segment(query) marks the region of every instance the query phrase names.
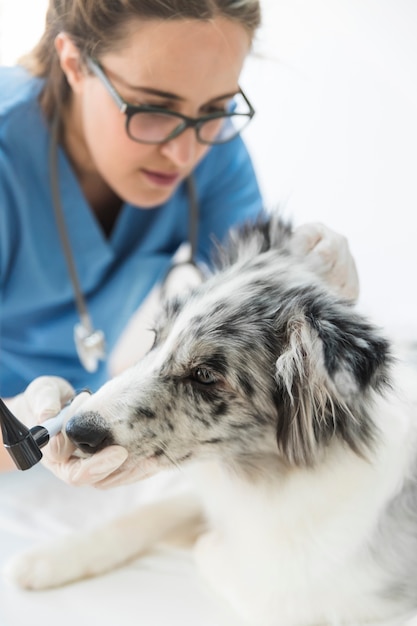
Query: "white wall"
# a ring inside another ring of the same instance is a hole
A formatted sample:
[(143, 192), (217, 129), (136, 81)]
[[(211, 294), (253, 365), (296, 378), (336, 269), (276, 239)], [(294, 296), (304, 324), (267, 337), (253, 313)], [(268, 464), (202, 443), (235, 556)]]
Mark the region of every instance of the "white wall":
[(0, 63), (5, 64), (12, 64), (23, 53), (29, 50), (36, 42), (43, 28), (48, 0), (0, 0)]
[[(246, 132), (268, 205), (286, 204), (285, 212), (297, 223), (320, 220), (347, 235), (357, 262), (362, 284), (361, 307), (397, 337), (417, 339), (415, 272), (417, 268), (416, 214), (417, 208), (417, 0), (263, 0), (264, 26), (259, 33), (256, 49), (264, 58), (250, 58), (241, 81), (257, 110), (255, 120)], [(33, 43), (42, 29), (46, 0), (0, 0), (0, 60), (9, 64)]]
[(250, 60), (243, 82), (259, 113), (245, 135), (251, 147), (269, 207), (285, 202), (286, 212), (297, 222), (319, 220), (347, 235), (357, 262), (362, 285), (361, 308), (400, 338), (417, 339), (417, 302), (415, 273), (417, 268), (417, 2), (413, 0), (264, 0), (264, 26), (258, 39), (257, 50), (263, 52), (267, 60)]

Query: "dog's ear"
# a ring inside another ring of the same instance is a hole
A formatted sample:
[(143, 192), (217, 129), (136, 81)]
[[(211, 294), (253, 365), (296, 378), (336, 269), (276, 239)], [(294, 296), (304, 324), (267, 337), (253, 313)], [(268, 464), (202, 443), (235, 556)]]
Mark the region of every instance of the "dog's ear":
[(319, 305), (304, 306), (291, 316), (283, 334), (282, 350), (276, 362), (276, 402), (278, 415), (277, 430), (277, 440), (279, 448), (290, 463), (299, 466), (313, 466), (323, 450), (335, 436), (342, 440), (359, 455), (365, 456), (375, 442), (376, 428), (369, 414), (369, 406), (374, 391), (379, 391), (388, 384), (388, 368), (390, 361), (388, 344), (367, 321), (353, 312), (348, 304), (322, 300)]

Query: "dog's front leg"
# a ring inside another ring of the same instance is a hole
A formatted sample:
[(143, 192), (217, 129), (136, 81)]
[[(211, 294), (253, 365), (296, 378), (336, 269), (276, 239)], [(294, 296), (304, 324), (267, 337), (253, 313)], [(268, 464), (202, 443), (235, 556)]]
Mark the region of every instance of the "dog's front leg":
[(200, 525), (202, 519), (201, 508), (197, 500), (191, 494), (155, 503), (139, 509), (100, 528), (87, 532), (75, 533), (17, 556), (10, 560), (6, 565), (4, 573), (6, 579), (23, 588), (38, 590), (60, 586), (77, 580), (102, 574), (111, 570), (131, 560), (150, 548), (156, 543), (179, 528), (193, 521), (196, 525)]
[(241, 616), (247, 624), (259, 626), (260, 622), (259, 608), (250, 592), (244, 591), (240, 575), (241, 569), (247, 566), (243, 558), (242, 562), (236, 563), (223, 541), (222, 536), (215, 531), (209, 531), (199, 537), (194, 548), (194, 555), (197, 567), (203, 577), (213, 590), (229, 604), (237, 614)]

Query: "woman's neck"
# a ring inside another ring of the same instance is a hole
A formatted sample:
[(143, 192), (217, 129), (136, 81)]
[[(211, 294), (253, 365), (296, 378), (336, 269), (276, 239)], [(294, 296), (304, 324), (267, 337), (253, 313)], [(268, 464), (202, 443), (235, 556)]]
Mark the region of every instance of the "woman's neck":
[(70, 106), (65, 108), (62, 115), (61, 142), (71, 163), (81, 188), (87, 201), (106, 236), (110, 235), (121, 209), (123, 203), (119, 196), (107, 185), (95, 167), (85, 142), (80, 122), (81, 118), (76, 109), (76, 102), (72, 102)]

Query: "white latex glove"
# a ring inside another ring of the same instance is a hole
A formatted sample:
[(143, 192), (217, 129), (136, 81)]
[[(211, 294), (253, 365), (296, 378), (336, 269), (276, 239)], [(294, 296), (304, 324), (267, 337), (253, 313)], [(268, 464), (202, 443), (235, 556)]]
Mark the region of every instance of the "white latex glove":
[[(125, 448), (118, 446), (110, 446), (95, 454), (86, 458), (75, 457), (76, 449), (66, 435), (64, 431), (51, 438), (50, 442), (42, 449), (43, 456), (42, 463), (59, 478), (65, 482), (75, 485), (94, 485), (100, 482), (100, 488), (106, 487), (106, 480), (126, 459), (128, 454)], [(27, 426), (31, 427), (56, 415), (69, 400), (75, 395), (75, 391), (67, 381), (59, 377), (43, 376), (35, 379), (22, 394), (8, 400), (7, 405), (17, 418)], [(70, 406), (66, 416), (67, 422), (90, 394), (82, 393), (76, 397)]]
[(329, 285), (337, 295), (353, 301), (357, 300), (359, 293), (359, 281), (355, 263), (350, 251), (347, 239), (320, 223), (307, 223), (295, 229), (290, 244), (291, 253), (307, 261), (309, 267)]

